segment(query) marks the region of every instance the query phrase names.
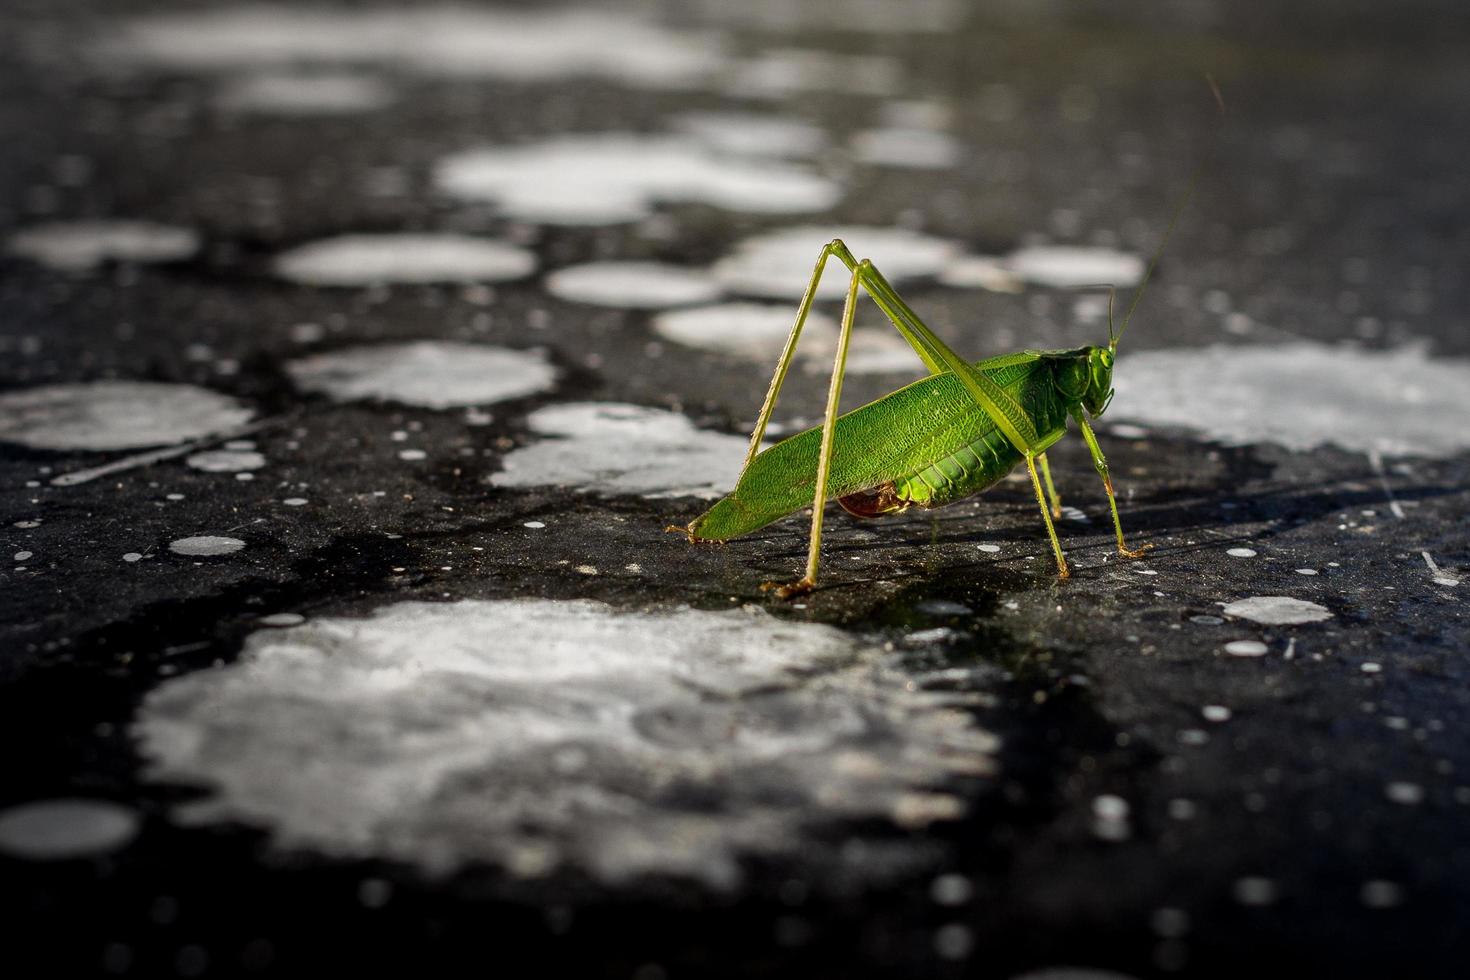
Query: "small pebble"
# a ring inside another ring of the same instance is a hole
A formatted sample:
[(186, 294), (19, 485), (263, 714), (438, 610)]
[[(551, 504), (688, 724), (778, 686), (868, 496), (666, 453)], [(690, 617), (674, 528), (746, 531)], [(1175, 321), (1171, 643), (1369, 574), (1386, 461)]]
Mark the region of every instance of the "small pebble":
[(1227, 555), (1238, 558), (1251, 558), (1257, 556), (1257, 552), (1250, 548), (1242, 547), (1232, 548), (1227, 550)]
[(1238, 657), (1258, 657), (1263, 656), (1269, 651), (1265, 643), (1254, 640), (1235, 640), (1225, 644), (1224, 649), (1227, 654)]

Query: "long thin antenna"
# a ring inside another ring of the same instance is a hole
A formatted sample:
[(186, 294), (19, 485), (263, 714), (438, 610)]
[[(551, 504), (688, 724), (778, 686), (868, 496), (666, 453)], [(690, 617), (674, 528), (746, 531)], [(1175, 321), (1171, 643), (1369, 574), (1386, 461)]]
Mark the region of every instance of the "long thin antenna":
[[(1122, 325), (1115, 336), (1110, 336), (1110, 349), (1115, 350), (1118, 342), (1140, 302), (1162, 255), (1184, 211), (1193, 195), (1205, 165), (1203, 160), (1193, 169), (1184, 195), (1174, 212), (1162, 238), (1150, 259), (1144, 275), (1135, 292), (1124, 317)], [(1207, 73), (1205, 77), (1222, 116), (1225, 111), (1225, 104), (1219, 88), (1213, 76)]]

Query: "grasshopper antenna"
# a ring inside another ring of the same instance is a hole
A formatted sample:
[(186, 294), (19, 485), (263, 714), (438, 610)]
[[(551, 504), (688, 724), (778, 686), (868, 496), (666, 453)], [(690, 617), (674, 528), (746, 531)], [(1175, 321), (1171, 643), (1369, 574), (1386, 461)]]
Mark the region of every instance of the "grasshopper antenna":
[[(1176, 207), (1163, 236), (1151, 257), (1143, 277), (1134, 293), (1124, 317), (1121, 327), (1114, 334), (1111, 303), (1110, 299), (1109, 319), (1110, 350), (1114, 351), (1134, 312), (1138, 306), (1165, 249), (1181, 217), (1196, 189), (1206, 163), (1202, 161), (1193, 169), (1183, 197)], [(1225, 114), (1225, 104), (1220, 89), (1213, 75), (1207, 73), (1205, 77), (1221, 115)]]

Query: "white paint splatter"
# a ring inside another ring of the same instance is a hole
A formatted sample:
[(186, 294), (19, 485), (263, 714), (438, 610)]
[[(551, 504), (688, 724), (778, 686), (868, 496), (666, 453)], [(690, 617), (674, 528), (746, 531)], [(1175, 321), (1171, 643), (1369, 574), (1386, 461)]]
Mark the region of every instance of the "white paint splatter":
[(379, 64), (424, 74), (543, 81), (569, 77), (594, 77), (654, 88), (685, 87), (705, 77), (722, 63), (721, 50), (710, 36), (655, 26), (633, 17), (592, 9), (523, 10), (428, 5), (368, 10), (251, 6), (137, 17), (115, 23), (95, 48), (105, 58), (156, 68), (193, 71), (309, 65)]
[(581, 264), (560, 269), (546, 276), (545, 287), (552, 295), (565, 300), (614, 308), (659, 309), (709, 301), (718, 297), (721, 287), (706, 273), (701, 270), (654, 262), (609, 261)]
[(93, 856), (114, 851), (130, 843), (137, 834), (141, 822), (138, 814), (133, 810), (105, 800), (78, 798), (59, 798), (25, 803), (0, 811), (0, 852), (13, 857), (32, 860), (60, 860)]
[(738, 477), (748, 439), (699, 430), (682, 414), (630, 405), (610, 403), (577, 403), (547, 406), (527, 417), (528, 427), (544, 439), (504, 456), (504, 471), (491, 476), (491, 484), (504, 487), (567, 486), (603, 494), (635, 494), (650, 498), (689, 496), (712, 498), (727, 492)]
[(181, 538), (170, 542), (169, 550), (177, 554), (191, 556), (217, 556), (235, 553), (245, 548), (245, 542), (241, 539), (224, 536), (203, 535)]
[(240, 472), (259, 469), (265, 466), (267, 461), (264, 455), (255, 451), (221, 449), (196, 453), (186, 457), (185, 463), (192, 468), (206, 472)]
[(20, 229), (7, 238), (7, 253), (62, 271), (83, 272), (94, 269), (107, 262), (162, 263), (186, 260), (199, 251), (200, 241), (197, 233), (189, 229), (143, 221), (121, 220), (48, 222)]
[(672, 120), (672, 129), (698, 139), (716, 153), (761, 157), (781, 157), (802, 158), (815, 156), (826, 146), (827, 138), (822, 128), (794, 118), (752, 113), (696, 111), (681, 114)]
[(217, 795), (175, 808), (176, 819), (189, 824), (236, 820), (266, 825), (281, 846), (409, 861), (443, 872), (469, 861), (490, 861), (528, 877), (572, 865), (614, 884), (648, 873), (693, 877), (721, 887), (736, 884), (742, 855), (811, 855), (821, 847), (803, 831), (846, 820), (896, 819), (910, 798), (944, 798), (957, 816), (955, 797), (937, 793), (954, 774), (992, 772), (996, 740), (943, 695), (912, 690), (878, 650), (830, 627), (778, 621), (762, 611), (622, 613), (596, 602), (531, 600), (396, 603), (365, 619), (318, 619), (300, 627), (255, 633), (236, 664), (170, 680), (147, 697), (134, 728), (153, 779), (211, 784)]
[[(783, 349), (795, 317), (795, 310), (789, 305), (746, 303), (726, 303), (658, 314), (652, 321), (652, 330), (665, 339), (690, 347), (713, 350), (754, 361), (773, 365)], [(837, 329), (835, 321), (821, 313), (812, 312), (804, 326), (798, 356), (830, 359), (835, 348)]]
[(630, 222), (650, 215), (657, 204), (695, 202), (737, 211), (770, 214), (821, 212), (835, 204), (842, 193), (836, 183), (792, 165), (771, 161), (727, 158), (691, 138), (610, 133), (559, 137), (539, 144), (473, 150), (451, 155), (435, 166), (434, 182), (442, 192), (463, 199), (495, 202), (507, 216), (536, 224), (600, 225)]
[(1237, 657), (1258, 657), (1263, 656), (1269, 651), (1265, 643), (1255, 640), (1236, 640), (1225, 643), (1223, 648), (1227, 654)]
[(252, 417), (252, 411), (233, 398), (193, 386), (150, 382), (103, 381), (43, 386), (0, 393), (0, 439), (37, 449), (110, 451), (183, 442), (240, 427)]
[(1275, 904), (1280, 891), (1272, 878), (1249, 876), (1238, 879), (1231, 889), (1236, 901), (1242, 905), (1258, 907)]
[(1385, 785), (1385, 797), (1390, 801), (1402, 805), (1418, 805), (1424, 800), (1425, 794), (1423, 787), (1415, 783), (1404, 781), (1394, 781)]
[(488, 404), (523, 397), (551, 389), (559, 375), (541, 350), (518, 351), (498, 347), (450, 342), (425, 341), (410, 343), (354, 347), (316, 354), (287, 363), (286, 371), (302, 390), (323, 393), (338, 401), (374, 399), (427, 408), (440, 409)]
[(908, 127), (884, 127), (860, 131), (853, 136), (851, 144), (854, 157), (865, 164), (905, 169), (947, 169), (956, 165), (962, 157), (962, 149), (958, 141), (948, 134), (928, 129)]
[(395, 100), (395, 92), (385, 81), (370, 75), (350, 73), (275, 72), (257, 74), (238, 79), (226, 86), (216, 98), (216, 104), (227, 111), (289, 116), (347, 115), (374, 111), (387, 107)]
[[(807, 225), (784, 228), (745, 239), (713, 267), (714, 274), (729, 290), (743, 295), (783, 299), (794, 303), (802, 297), (821, 249), (835, 238), (841, 238), (858, 258), (870, 258), (890, 283), (937, 274), (958, 251), (959, 243), (898, 228), (858, 226)], [(850, 277), (839, 261), (831, 260), (817, 293), (822, 299), (841, 299), (846, 293)]]
[(1375, 879), (1364, 882), (1360, 890), (1360, 901), (1366, 908), (1377, 909), (1393, 908), (1402, 904), (1406, 898), (1403, 886), (1389, 880)]
[(847, 96), (860, 95), (880, 96), (892, 94), (901, 89), (907, 70), (899, 59), (880, 55), (842, 55), (827, 51), (793, 48), (769, 48), (734, 66), (725, 87), (726, 93), (740, 97), (781, 100), (792, 94), (817, 91), (835, 91)]
[(1004, 261), (1006, 268), (1019, 279), (1035, 285), (1056, 288), (1070, 288), (1100, 284), (1110, 284), (1122, 289), (1136, 285), (1141, 280), (1145, 267), (1144, 259), (1132, 254), (1101, 247), (1052, 245), (1021, 248), (1009, 254)]
[(1225, 615), (1270, 625), (1290, 625), (1322, 621), (1332, 618), (1333, 613), (1318, 603), (1282, 596), (1254, 596), (1227, 604), (1222, 608)]
[(305, 244), (277, 256), (272, 265), (278, 277), (306, 285), (350, 287), (397, 283), (500, 282), (530, 276), (538, 262), (532, 252), (501, 240), (446, 233), (430, 234), (403, 234), (346, 235)]
[(937, 278), (941, 284), (958, 288), (983, 288), (994, 292), (1017, 293), (1024, 289), (1024, 284), (1006, 265), (1004, 259), (992, 256), (962, 255), (948, 262), (939, 272)]
[(1232, 446), (1271, 441), (1300, 452), (1332, 444), (1353, 451), (1401, 455), (1448, 456), (1470, 448), (1470, 426), (1444, 424), (1446, 419), (1470, 418), (1470, 360), (1430, 359), (1417, 345), (1390, 351), (1373, 351), (1304, 342), (1277, 346), (1213, 346), (1197, 349), (1123, 353), (1114, 378), (1117, 394), (1112, 413), (1148, 424), (1180, 426), (1202, 431), (1209, 438)]
[(1118, 973), (1114, 971), (1088, 967), (1070, 966), (1054, 966), (1028, 971), (1023, 974), (1013, 976), (1010, 980), (1137, 980), (1135, 976)]

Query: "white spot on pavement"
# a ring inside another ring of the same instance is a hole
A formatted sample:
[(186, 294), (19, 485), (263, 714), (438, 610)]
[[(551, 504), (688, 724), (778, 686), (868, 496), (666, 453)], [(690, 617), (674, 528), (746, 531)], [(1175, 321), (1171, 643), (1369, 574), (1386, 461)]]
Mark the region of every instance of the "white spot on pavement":
[(306, 621), (306, 617), (297, 613), (275, 613), (259, 617), (257, 621), (260, 625), (280, 628), (300, 625)]
[(894, 94), (903, 85), (907, 72), (905, 64), (890, 56), (860, 54), (844, 55), (826, 51), (796, 48), (769, 48), (735, 65), (724, 89), (728, 94), (743, 98), (782, 100), (795, 93), (822, 91), (838, 92), (847, 97), (858, 95), (882, 96)]
[(1225, 644), (1224, 649), (1227, 654), (1237, 657), (1258, 657), (1263, 656), (1269, 651), (1265, 643), (1255, 640), (1235, 640)]
[(548, 275), (545, 282), (547, 291), (560, 299), (605, 307), (659, 309), (709, 301), (718, 297), (721, 288), (705, 271), (655, 262), (609, 261), (590, 263), (562, 268)]
[(1402, 805), (1418, 805), (1423, 801), (1425, 794), (1422, 786), (1415, 783), (1402, 781), (1389, 782), (1385, 787), (1385, 796), (1391, 802)]
[(629, 222), (651, 215), (656, 204), (703, 203), (730, 210), (766, 214), (823, 212), (838, 201), (841, 189), (831, 181), (790, 164), (764, 160), (734, 159), (716, 153), (691, 138), (612, 133), (559, 137), (542, 143), (464, 151), (441, 160), (434, 170), (434, 182), (442, 192), (463, 199), (495, 202), (508, 217), (537, 224), (600, 225)]
[(977, 546), (979, 551), (987, 553), (997, 553), (1001, 551), (1000, 545), (990, 544), (981, 544)]
[(108, 801), (82, 798), (59, 798), (19, 804), (0, 811), (0, 852), (16, 858), (35, 860), (60, 860), (95, 856), (117, 850), (131, 842), (139, 831), (140, 819), (136, 811)]
[(123, 381), (102, 381), (43, 386), (0, 393), (0, 439), (37, 449), (110, 451), (180, 443), (236, 428), (251, 419), (252, 411), (231, 397), (188, 385)]
[(338, 401), (374, 399), (427, 408), (440, 409), (488, 404), (548, 391), (559, 375), (541, 350), (520, 351), (490, 346), (448, 342), (427, 341), (354, 347), (312, 355), (288, 363), (285, 368), (296, 385), (306, 391), (322, 393)]
[(1140, 281), (1145, 270), (1145, 263), (1139, 256), (1102, 247), (1048, 245), (1020, 248), (1003, 258), (1003, 266), (1018, 279), (1031, 284), (1055, 288), (1072, 288), (1091, 285), (1110, 284), (1122, 289), (1136, 285)]
[[(774, 365), (783, 350), (795, 317), (795, 311), (789, 304), (725, 303), (662, 313), (652, 318), (652, 330), (663, 338), (685, 346), (717, 351), (761, 363)], [(812, 312), (803, 329), (798, 355), (809, 360), (826, 359), (829, 369), (836, 342), (837, 326), (835, 321), (821, 313)]]
[(276, 274), (287, 280), (308, 285), (349, 287), (399, 283), (497, 282), (522, 278), (534, 272), (537, 262), (533, 252), (499, 240), (454, 234), (405, 234), (347, 235), (305, 244), (277, 256), (273, 263)]
[(958, 288), (982, 288), (995, 292), (1016, 293), (1024, 290), (1024, 284), (1006, 265), (1003, 259), (991, 256), (961, 255), (950, 261), (938, 272), (937, 279), (941, 284)]
[(1232, 716), (1232, 712), (1228, 707), (1219, 705), (1206, 705), (1201, 709), (1201, 713), (1205, 720), (1217, 723), (1222, 723), (1229, 720)]
[(955, 799), (937, 791), (954, 775), (992, 772), (996, 740), (938, 694), (911, 690), (880, 649), (827, 626), (781, 622), (761, 611), (618, 612), (597, 602), (531, 600), (396, 603), (365, 619), (317, 619), (300, 627), (253, 634), (237, 663), (169, 681), (148, 696), (133, 727), (153, 779), (211, 785), (215, 796), (175, 807), (175, 817), (187, 825), (236, 820), (268, 826), (279, 846), (410, 861), (440, 872), (484, 860), (530, 876), (573, 865), (613, 884), (651, 873), (692, 877), (724, 888), (738, 882), (742, 856), (813, 857), (823, 846), (805, 830), (836, 822), (896, 818), (910, 797)]
[(11, 254), (61, 271), (84, 272), (108, 262), (161, 263), (180, 261), (190, 258), (199, 250), (200, 240), (197, 233), (189, 229), (143, 221), (123, 220), (95, 220), (46, 223), (20, 229), (7, 239), (6, 250)]
[(826, 146), (827, 137), (821, 128), (794, 118), (752, 113), (694, 111), (681, 114), (672, 120), (672, 129), (696, 138), (717, 153), (758, 157), (786, 157), (801, 158), (814, 156)]
[(181, 538), (170, 542), (169, 550), (177, 554), (191, 556), (217, 556), (235, 553), (245, 548), (245, 542), (241, 539), (224, 536), (203, 535)]
[[(781, 299), (794, 303), (801, 298), (809, 282), (815, 262), (824, 246), (837, 237), (843, 240), (858, 259), (869, 258), (890, 283), (896, 285), (905, 280), (934, 275), (958, 252), (959, 243), (899, 228), (868, 226), (809, 225), (788, 227), (746, 238), (712, 268), (715, 276), (732, 292), (749, 296)], [(822, 299), (842, 299), (846, 294), (850, 277), (839, 261), (830, 260), (817, 294)]]
[(1258, 553), (1253, 549), (1246, 547), (1236, 547), (1228, 549), (1226, 553), (1231, 557), (1240, 558), (1251, 558), (1256, 557)]
[(1313, 602), (1282, 596), (1254, 596), (1227, 604), (1222, 608), (1225, 615), (1270, 625), (1290, 625), (1322, 621), (1331, 618), (1333, 614), (1322, 605)]
[(123, 562), (134, 563), (139, 561), (144, 557), (143, 554), (136, 552), (127, 552), (122, 557)]
[(865, 164), (902, 169), (947, 169), (956, 165), (961, 159), (962, 149), (958, 141), (948, 134), (930, 129), (907, 127), (886, 127), (861, 131), (853, 136), (851, 144), (854, 157)]
[(376, 64), (424, 74), (540, 81), (571, 77), (604, 78), (646, 87), (687, 87), (721, 65), (721, 50), (709, 36), (659, 27), (629, 16), (592, 9), (522, 10), (429, 5), (396, 9), (357, 10), (278, 6), (245, 6), (202, 12), (157, 14), (118, 21), (96, 47), (103, 57), (162, 69), (198, 71), (313, 65)]
[(257, 74), (238, 79), (226, 86), (216, 98), (216, 105), (229, 111), (291, 116), (343, 115), (375, 111), (391, 104), (395, 98), (395, 91), (383, 80), (365, 74), (333, 73), (278, 72)]
[(192, 468), (207, 472), (240, 472), (259, 469), (265, 466), (267, 461), (263, 454), (255, 451), (242, 450), (220, 449), (191, 454), (185, 458), (185, 463)]
[(1256, 907), (1272, 905), (1276, 902), (1279, 892), (1276, 883), (1270, 878), (1254, 876), (1238, 878), (1231, 889), (1236, 901), (1243, 905)]
[(1402, 904), (1405, 898), (1403, 885), (1387, 880), (1376, 879), (1364, 882), (1360, 890), (1360, 902), (1368, 909), (1383, 909), (1396, 907)]
[(1301, 452), (1332, 444), (1349, 450), (1397, 455), (1448, 456), (1470, 448), (1470, 426), (1444, 424), (1445, 419), (1470, 417), (1470, 360), (1430, 359), (1419, 345), (1381, 352), (1303, 342), (1276, 346), (1225, 346), (1122, 354), (1114, 379), (1117, 394), (1111, 413), (1149, 424), (1187, 427), (1203, 432), (1208, 438), (1230, 445), (1273, 442)]
[(540, 441), (508, 453), (503, 460), (504, 470), (491, 476), (491, 484), (504, 487), (567, 486), (602, 494), (635, 494), (650, 498), (689, 496), (712, 498), (727, 492), (738, 478), (748, 439), (699, 430), (682, 414), (630, 405), (611, 403), (577, 403), (544, 407), (526, 418), (531, 431), (543, 437)]

